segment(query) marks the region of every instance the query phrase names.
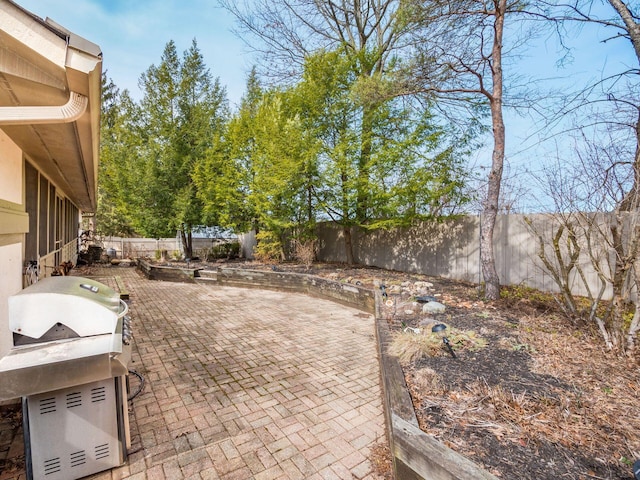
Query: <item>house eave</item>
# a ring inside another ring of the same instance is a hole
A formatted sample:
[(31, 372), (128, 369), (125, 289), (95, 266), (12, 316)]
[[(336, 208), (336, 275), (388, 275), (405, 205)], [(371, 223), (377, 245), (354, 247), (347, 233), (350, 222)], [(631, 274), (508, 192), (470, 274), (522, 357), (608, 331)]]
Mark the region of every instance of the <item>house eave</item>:
[[(99, 47), (73, 34), (49, 19), (43, 20), (28, 12), (9, 0), (0, 0), (0, 127), (19, 146), (30, 161), (43, 172), (83, 211), (95, 211), (97, 199), (97, 178), (99, 154), (99, 133), (102, 63), (102, 57)], [(13, 107), (17, 109), (28, 107), (50, 109), (59, 108), (69, 102), (73, 91), (86, 99), (86, 108), (75, 118), (70, 121), (54, 120), (13, 123), (7, 120)], [(6, 114), (4, 122), (2, 115), (3, 109)]]

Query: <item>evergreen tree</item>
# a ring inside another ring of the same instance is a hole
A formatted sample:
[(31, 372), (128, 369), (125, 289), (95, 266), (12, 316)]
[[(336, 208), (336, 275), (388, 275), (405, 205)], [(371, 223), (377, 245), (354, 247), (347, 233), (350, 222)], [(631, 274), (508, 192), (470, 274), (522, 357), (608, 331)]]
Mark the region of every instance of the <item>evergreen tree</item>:
[(136, 124), (138, 110), (127, 90), (120, 92), (112, 80), (108, 79), (105, 72), (102, 79), (102, 103), (100, 157), (98, 191), (97, 228), (102, 234), (127, 236), (135, 233), (135, 222), (132, 214), (137, 182), (136, 161), (136, 153), (139, 143)]
[(178, 231), (182, 237), (185, 257), (192, 257), (191, 231), (202, 222), (202, 204), (196, 193), (194, 174), (198, 164), (204, 161), (209, 150), (218, 143), (228, 118), (228, 105), (225, 89), (221, 87), (218, 78), (214, 82), (194, 39), (191, 46), (184, 54), (182, 61), (178, 58), (174, 42), (170, 41), (166, 46), (159, 66), (151, 66), (141, 77), (140, 84), (144, 94), (141, 104), (143, 115), (140, 133), (142, 138), (139, 198), (144, 202), (140, 209), (138, 226), (143, 234), (154, 237), (173, 236)]
[[(367, 126), (363, 125), (363, 101), (353, 102), (354, 97), (368, 97), (359, 78), (351, 69), (351, 60), (340, 51), (318, 53), (307, 59), (302, 81), (295, 88), (299, 111), (307, 136), (316, 142), (305, 142), (306, 153), (316, 155), (315, 161), (307, 163), (317, 172), (312, 178), (313, 191), (317, 209), (342, 227), (347, 261), (352, 263), (351, 227), (377, 228), (408, 225), (419, 219), (431, 218), (454, 211), (456, 206), (467, 201), (463, 189), (463, 161), (467, 139), (452, 130), (447, 131), (435, 121), (427, 109), (416, 109), (401, 98), (376, 99), (376, 108), (367, 110)], [(364, 218), (359, 213), (364, 191), (366, 194), (367, 213)], [(366, 162), (363, 161), (363, 136), (367, 130)], [(362, 175), (363, 168), (368, 174)]]

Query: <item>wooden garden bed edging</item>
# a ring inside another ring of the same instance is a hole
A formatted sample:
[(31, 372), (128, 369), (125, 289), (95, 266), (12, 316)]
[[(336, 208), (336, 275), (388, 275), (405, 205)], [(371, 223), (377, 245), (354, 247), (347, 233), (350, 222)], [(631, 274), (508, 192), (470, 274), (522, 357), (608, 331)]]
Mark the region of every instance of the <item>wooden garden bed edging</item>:
[(382, 301), (382, 295), (376, 291), (376, 308), (375, 317), (379, 360), (381, 371), (385, 417), (396, 480), (498, 480), (497, 478), (479, 467), (470, 460), (454, 451), (420, 429), (413, 405), (398, 358), (388, 354), (388, 346), (391, 341), (391, 333), (387, 322), (379, 313), (379, 306)]
[(142, 259), (137, 259), (137, 268), (148, 278), (152, 280), (158, 280), (188, 283), (194, 283), (200, 269), (201, 268), (187, 268), (175, 266), (157, 265), (153, 264)]

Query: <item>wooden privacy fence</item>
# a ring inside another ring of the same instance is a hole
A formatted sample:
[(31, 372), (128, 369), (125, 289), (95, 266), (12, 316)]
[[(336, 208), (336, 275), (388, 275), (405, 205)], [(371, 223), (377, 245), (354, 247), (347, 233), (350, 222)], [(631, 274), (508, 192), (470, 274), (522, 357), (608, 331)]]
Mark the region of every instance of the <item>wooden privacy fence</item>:
[[(352, 228), (352, 236), (354, 261), (359, 264), (393, 270), (409, 272), (460, 280), (478, 284), (482, 282), (480, 258), (480, 216), (466, 216), (453, 220), (447, 220), (439, 222), (426, 222), (410, 228), (368, 231), (360, 228)], [(558, 286), (538, 256), (540, 245), (537, 234), (541, 235), (547, 243), (546, 251), (554, 264), (558, 265), (553, 256), (551, 241), (560, 224), (558, 217), (550, 214), (524, 215), (498, 215), (494, 233), (494, 250), (498, 274), (503, 285), (523, 285), (545, 291), (558, 292)], [(343, 228), (331, 223), (323, 223), (318, 226), (319, 245), (318, 260), (328, 262), (346, 262)], [(597, 291), (600, 281), (587, 252), (586, 239), (579, 238), (582, 248), (578, 263), (591, 290)], [(586, 295), (587, 291), (575, 270), (569, 278), (573, 294)], [(615, 256), (600, 236), (598, 244), (602, 265)], [(601, 214), (596, 217), (606, 233), (606, 225), (610, 217)], [(566, 240), (560, 244), (565, 258), (567, 254)], [(610, 298), (611, 290), (608, 286), (604, 298)], [(535, 231), (525, 222), (525, 217), (529, 219)]]
[[(482, 283), (480, 256), (480, 216), (465, 216), (454, 220), (427, 222), (408, 228), (369, 231), (359, 228), (352, 228), (352, 236), (354, 261), (358, 264), (392, 270), (436, 276), (478, 284)], [(539, 258), (540, 244), (538, 235), (545, 239), (547, 256), (557, 268), (558, 263), (554, 257), (551, 242), (560, 225), (559, 216), (548, 214), (527, 215), (512, 214), (497, 216), (494, 234), (494, 249), (497, 270), (502, 285), (522, 285), (545, 291), (556, 292), (560, 289)], [(108, 237), (103, 240), (104, 249), (114, 248), (118, 257), (154, 257), (159, 252), (166, 252), (168, 259), (180, 256), (181, 246), (177, 238), (155, 239)], [(345, 251), (344, 233), (341, 226), (329, 222), (318, 224), (318, 261), (345, 263), (347, 259)], [(591, 291), (596, 292), (600, 286), (600, 279), (590, 260), (585, 237), (578, 237), (581, 249), (578, 264)], [(615, 254), (601, 235), (594, 235), (590, 240), (604, 270), (608, 270), (607, 263), (615, 260)], [(238, 236), (241, 257), (251, 258), (256, 243), (255, 234), (250, 233)], [(612, 216), (605, 214), (575, 216), (594, 223), (601, 232), (607, 232)], [(577, 295), (587, 295), (587, 289), (575, 269), (570, 276), (571, 291)], [(194, 238), (194, 254), (200, 256), (220, 240)], [(627, 214), (624, 232), (633, 231), (639, 215)], [(560, 245), (564, 257), (568, 257), (566, 231)], [(610, 298), (611, 288), (607, 286), (604, 298)]]

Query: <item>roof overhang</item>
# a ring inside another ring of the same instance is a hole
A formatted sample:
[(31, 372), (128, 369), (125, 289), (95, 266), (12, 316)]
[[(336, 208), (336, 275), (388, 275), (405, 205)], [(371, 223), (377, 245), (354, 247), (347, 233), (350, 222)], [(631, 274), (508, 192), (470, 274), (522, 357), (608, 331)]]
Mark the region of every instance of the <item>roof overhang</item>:
[(99, 150), (99, 131), (101, 96), (102, 54), (98, 46), (70, 32), (49, 19), (44, 20), (30, 13), (9, 0), (0, 0), (0, 127), (23, 151), (30, 160), (43, 172), (83, 211), (95, 211)]

